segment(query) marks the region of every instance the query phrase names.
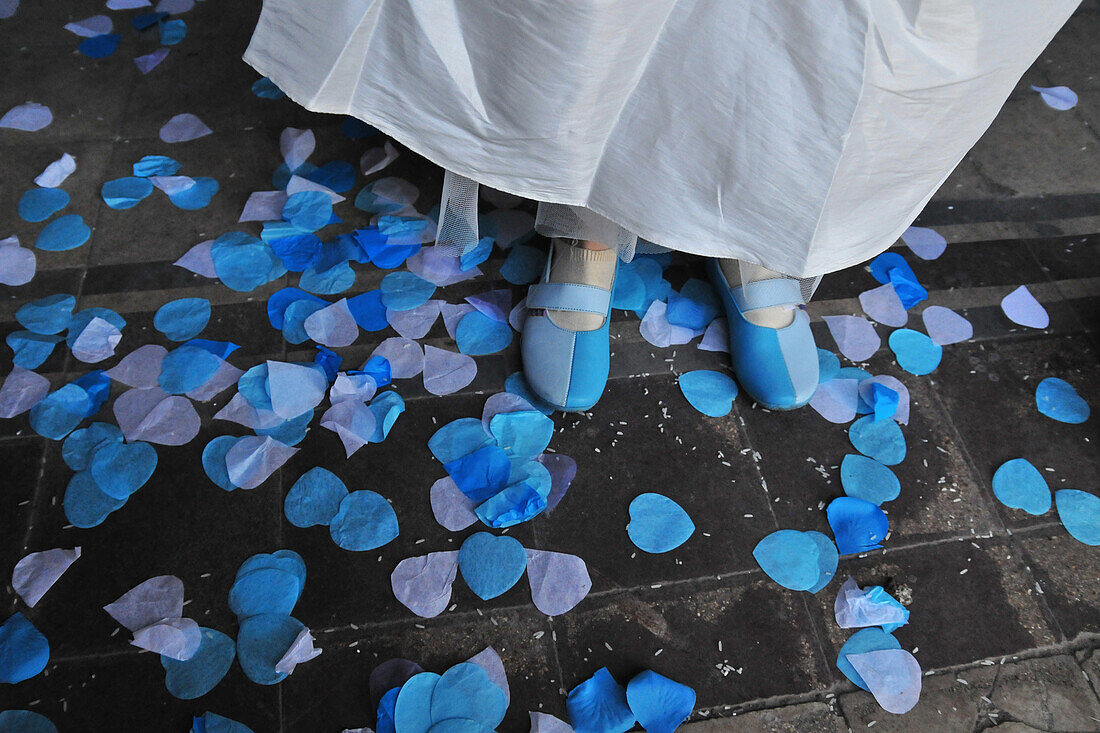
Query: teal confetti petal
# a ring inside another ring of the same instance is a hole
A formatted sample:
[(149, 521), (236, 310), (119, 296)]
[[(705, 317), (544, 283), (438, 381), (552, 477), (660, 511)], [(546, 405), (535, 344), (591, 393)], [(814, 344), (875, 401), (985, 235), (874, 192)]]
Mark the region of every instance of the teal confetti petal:
[(1043, 380), (1037, 387), (1035, 397), (1037, 407), (1040, 413), (1060, 422), (1072, 424), (1084, 423), (1090, 416), (1090, 408), (1088, 404), (1069, 383), (1059, 378), (1050, 377)]
[(1079, 490), (1066, 489), (1055, 492), (1055, 501), (1059, 517), (1068, 532), (1077, 540), (1087, 545), (1094, 546), (1100, 545), (1100, 497)]
[(655, 554), (667, 552), (677, 548), (689, 539), (695, 530), (695, 526), (687, 512), (673, 500), (660, 494), (652, 493), (645, 493), (636, 497), (629, 505), (630, 522), (627, 526), (627, 532), (630, 539), (638, 548), (646, 552)]
[(1006, 506), (1022, 510), (1036, 516), (1044, 514), (1051, 508), (1052, 499), (1050, 490), (1042, 474), (1027, 459), (1017, 458), (1008, 461), (1000, 466), (995, 472), (992, 479), (992, 488), (997, 499)]

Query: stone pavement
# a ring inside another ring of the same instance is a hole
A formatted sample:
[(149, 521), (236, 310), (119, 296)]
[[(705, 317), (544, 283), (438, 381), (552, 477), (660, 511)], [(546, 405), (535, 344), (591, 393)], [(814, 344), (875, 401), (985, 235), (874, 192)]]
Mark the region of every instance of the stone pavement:
[[(891, 716), (835, 670), (836, 651), (849, 635), (832, 620), (837, 583), (814, 595), (785, 591), (762, 574), (750, 551), (775, 528), (830, 531), (821, 507), (841, 493), (838, 464), (851, 449), (843, 426), (829, 424), (812, 411), (767, 412), (740, 396), (726, 419), (703, 418), (684, 401), (674, 377), (695, 368), (726, 368), (728, 357), (687, 346), (658, 350), (640, 338), (636, 316), (615, 312), (612, 380), (601, 403), (586, 416), (557, 416), (553, 449), (577, 459), (579, 474), (555, 513), (508, 530), (526, 546), (581, 555), (594, 580), (591, 595), (569, 614), (550, 618), (535, 610), (525, 583), (486, 603), (456, 583), (452, 609), (432, 620), (418, 619), (392, 597), (388, 575), (401, 558), (460, 546), (464, 535), (439, 528), (428, 506), (428, 487), (444, 474), (425, 446), (438, 425), (474, 414), (519, 366), (518, 345), (478, 359), (479, 377), (464, 391), (439, 399), (409, 379), (396, 385), (408, 405), (388, 440), (347, 458), (335, 434), (314, 427), (286, 466), (256, 491), (222, 492), (205, 477), (199, 461), (204, 445), (236, 427), (209, 419), (233, 392), (198, 407), (204, 422), (199, 436), (186, 446), (162, 449), (154, 480), (100, 526), (86, 531), (69, 526), (60, 502), (72, 473), (60, 459), (60, 445), (32, 432), (25, 416), (0, 422), (0, 462), (7, 474), (0, 492), (0, 572), (30, 551), (81, 545), (85, 554), (38, 606), (28, 611), (7, 587), (7, 611), (23, 610), (51, 642), (52, 658), (44, 674), (0, 691), (0, 707), (37, 709), (66, 731), (182, 731), (206, 709), (239, 720), (257, 732), (340, 731), (373, 723), (365, 685), (373, 665), (399, 655), (438, 672), (492, 644), (505, 660), (513, 696), (503, 731), (525, 731), (528, 709), (564, 716), (564, 693), (605, 665), (622, 681), (646, 667), (692, 686), (699, 696), (690, 731), (975, 731), (997, 726), (1004, 731), (1099, 731), (1100, 554), (1068, 536), (1053, 511), (1039, 518), (1002, 506), (991, 495), (991, 472), (1007, 459), (1024, 456), (1042, 469), (1051, 487), (1098, 491), (1100, 422), (1066, 426), (1034, 411), (1034, 385), (1045, 376), (1064, 377), (1096, 408), (1100, 400), (1100, 68), (1100, 2), (1088, 0), (1023, 79), (990, 129), (935, 196), (917, 222), (947, 236), (948, 251), (936, 261), (919, 261), (898, 244), (930, 294), (919, 308), (936, 303), (956, 309), (975, 325), (973, 340), (945, 348), (940, 368), (925, 378), (900, 371), (885, 343), (864, 367), (902, 379), (913, 397), (906, 461), (895, 467), (903, 492), (888, 507), (892, 530), (883, 550), (842, 558), (838, 575), (885, 588), (909, 606), (912, 622), (895, 633), (927, 674), (921, 703), (908, 716)], [(123, 41), (116, 55), (95, 61), (78, 54), (64, 23), (104, 11), (102, 1), (24, 2), (14, 18), (0, 21), (0, 112), (31, 99), (51, 106), (56, 120), (37, 134), (0, 130), (0, 238), (14, 233), (29, 247), (41, 227), (14, 216), (18, 199), (45, 165), (67, 151), (78, 158), (78, 170), (63, 186), (94, 232), (88, 245), (64, 253), (39, 252), (39, 274), (25, 287), (0, 287), (0, 337), (18, 329), (13, 313), (24, 303), (56, 292), (77, 295), (77, 308), (112, 307), (128, 320), (119, 356), (146, 342), (172, 346), (151, 324), (156, 308), (179, 297), (208, 297), (215, 311), (203, 337), (242, 343), (235, 365), (313, 358), (310, 345), (289, 346), (267, 320), (266, 296), (297, 281), (293, 274), (245, 295), (171, 265), (189, 247), (233, 229), (259, 230), (235, 223), (250, 192), (270, 189), (283, 127), (313, 128), (319, 145), (312, 159), (355, 161), (381, 138), (355, 141), (340, 133), (341, 118), (307, 113), (289, 101), (260, 99), (248, 91), (258, 76), (240, 60), (260, 3), (204, 1), (185, 15), (189, 36), (145, 77), (130, 60), (159, 44), (129, 28), (131, 12), (113, 13)], [(192, 702), (167, 694), (158, 660), (135, 649), (100, 607), (154, 574), (177, 574), (187, 588), (187, 613), (206, 626), (236, 634), (226, 597), (235, 569), (250, 555), (286, 547), (304, 556), (310, 576), (295, 615), (313, 630), (324, 653), (277, 686), (258, 687), (235, 666), (214, 691)], [(401, 537), (377, 552), (346, 553), (321, 530), (293, 528), (283, 517), (283, 496), (299, 475), (320, 464), (354, 488), (375, 488), (393, 502), (401, 522)], [(103, 206), (99, 188), (148, 153), (180, 159), (185, 174), (213, 176), (222, 187), (208, 208), (181, 212), (157, 193), (129, 212)], [(623, 532), (629, 500), (644, 491), (664, 492), (684, 506), (698, 527), (691, 541), (664, 556), (639, 554)], [(825, 278), (810, 309), (820, 346), (835, 348), (820, 316), (861, 313), (857, 294), (878, 284), (862, 267)], [(422, 213), (438, 201), (442, 172), (405, 149), (382, 174), (415, 182)], [(1000, 298), (1025, 283), (1052, 316), (1044, 332), (1015, 326), (999, 311)], [(183, 111), (197, 114), (215, 134), (172, 146), (157, 139), (160, 125)], [(448, 302), (502, 286), (499, 251), (483, 267), (486, 277), (446, 288)], [(57, 387), (90, 370), (61, 347), (39, 370)], [(1056, 113), (1029, 91), (1029, 85), (1068, 85), (1081, 96), (1076, 109)], [(363, 362), (389, 331), (364, 334), (341, 354), (349, 365)], [(698, 261), (676, 258), (666, 274), (675, 287), (701, 272)], [(376, 288), (385, 272), (362, 266), (348, 297)], [(421, 342), (455, 349), (441, 322)], [(349, 202), (336, 210), (351, 228), (368, 222)], [(12, 367), (5, 350), (0, 375)]]

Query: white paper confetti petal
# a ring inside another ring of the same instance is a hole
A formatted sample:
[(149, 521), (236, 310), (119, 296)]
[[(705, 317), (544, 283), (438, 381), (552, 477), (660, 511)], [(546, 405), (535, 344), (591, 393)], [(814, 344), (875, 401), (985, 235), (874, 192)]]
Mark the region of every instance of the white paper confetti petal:
[(125, 593), (114, 602), (103, 607), (108, 614), (124, 627), (133, 632), (165, 619), (182, 617), (184, 600), (184, 584), (178, 577), (170, 575), (161, 575), (146, 580)]
[(165, 47), (161, 47), (148, 54), (140, 56), (134, 58), (134, 63), (142, 74), (147, 74), (151, 71), (165, 59), (169, 53), (169, 49)]
[(47, 378), (32, 371), (15, 365), (0, 387), (0, 418), (12, 418), (29, 410), (46, 396), (50, 388), (50, 383)]
[(287, 651), (275, 665), (275, 671), (280, 674), (291, 674), (297, 665), (313, 659), (321, 654), (322, 650), (314, 647), (315, 639), (309, 629), (303, 629), (298, 635)]
[(173, 117), (159, 130), (159, 138), (166, 143), (174, 143), (190, 141), (213, 133), (196, 115), (189, 113), (182, 113)]
[(150, 0), (107, 0), (106, 5), (108, 9), (115, 10), (135, 9), (151, 5)]
[(448, 255), (443, 249), (437, 246), (431, 246), (422, 248), (406, 261), (406, 265), (411, 272), (439, 287), (443, 287), (480, 276), (483, 272), (476, 266), (465, 271), (461, 269), (459, 258)]
[(326, 411), (320, 421), (321, 427), (336, 432), (345, 449), (347, 458), (369, 442), (376, 429), (377, 419), (368, 406), (355, 400), (345, 400), (335, 404)]
[(437, 300), (431, 300), (426, 303), (413, 309), (402, 311), (394, 311), (387, 309), (386, 316), (387, 320), (393, 329), (403, 337), (410, 339), (419, 339), (424, 337), (439, 318), (441, 301)]
[(230, 483), (242, 489), (252, 489), (262, 484), (276, 470), (298, 451), (297, 447), (288, 446), (268, 436), (248, 436), (238, 441), (226, 454), (226, 465)]
[(196, 389), (186, 393), (187, 398), (199, 402), (207, 402), (226, 389), (238, 382), (244, 371), (227, 362), (223, 361), (210, 379), (205, 383)]
[(859, 295), (859, 301), (865, 313), (874, 320), (884, 325), (895, 327), (905, 326), (908, 320), (908, 314), (896, 292), (892, 283), (887, 283), (880, 286), (864, 292)]
[(119, 396), (112, 407), (117, 423), (128, 441), (140, 440), (161, 445), (183, 445), (189, 442), (197, 435), (201, 421), (192, 404), (187, 398), (177, 395), (169, 395), (158, 387), (148, 389), (132, 389)]
[(316, 145), (315, 135), (312, 130), (292, 128), (288, 127), (281, 132), (280, 139), (280, 150), (288, 169), (292, 172), (298, 168), (307, 160), (314, 150)]
[(568, 724), (549, 714), (538, 712), (529, 712), (531, 726), (530, 733), (575, 733), (574, 729)]
[(818, 386), (810, 402), (810, 406), (824, 418), (830, 422), (837, 424), (848, 423), (856, 417), (859, 399), (859, 381), (851, 379), (833, 379)]
[(708, 325), (698, 346), (700, 350), (716, 352), (727, 352), (729, 348), (728, 322), (723, 316), (715, 319)]
[(328, 388), (327, 380), (319, 370), (306, 365), (267, 360), (268, 377), (267, 381), (273, 410), (278, 417), (289, 420), (315, 408), (323, 400)]
[(1031, 89), (1039, 94), (1044, 102), (1052, 108), (1061, 111), (1072, 109), (1078, 102), (1078, 95), (1071, 89), (1065, 86), (1045, 87), (1040, 87), (1032, 85)]
[(329, 196), (333, 204), (344, 201), (345, 197), (337, 193), (323, 184), (317, 183), (301, 176), (292, 175), (287, 185), (286, 190), (287, 195), (290, 196), (303, 191), (316, 191), (324, 193)]
[(920, 666), (911, 653), (901, 649), (885, 649), (856, 654), (850, 654), (845, 657), (864, 681), (882, 708), (888, 712), (899, 715), (907, 712), (915, 706), (919, 700), (922, 680)]
[(1038, 302), (1025, 285), (1021, 285), (1002, 299), (1001, 304), (1002, 309), (1006, 316), (1015, 323), (1031, 328), (1044, 329), (1049, 326), (1049, 315), (1044, 307)]
[(39, 130), (47, 126), (52, 122), (53, 118), (50, 108), (44, 105), (33, 102), (29, 102), (12, 108), (0, 118), (0, 128), (7, 128), (31, 132)]
[(194, 656), (202, 642), (202, 633), (197, 623), (189, 618), (169, 618), (134, 631), (131, 645), (181, 661), (186, 661)]
[(76, 171), (76, 165), (75, 158), (68, 153), (64, 153), (58, 160), (51, 162), (41, 174), (35, 178), (35, 183), (42, 187), (52, 188), (59, 187), (67, 177)]
[(351, 344), (359, 337), (359, 327), (348, 305), (347, 300), (342, 298), (337, 302), (313, 312), (305, 319), (304, 328), (307, 335), (315, 342), (331, 348), (345, 347)]
[(189, 176), (178, 175), (174, 176), (153, 176), (149, 177), (149, 181), (159, 190), (170, 196), (185, 192), (195, 186), (195, 180)]
[(122, 337), (121, 331), (111, 323), (98, 317), (93, 317), (72, 343), (72, 353), (75, 358), (85, 363), (96, 363), (112, 356)]
[(20, 246), (18, 238), (13, 235), (0, 241), (0, 284), (12, 286), (24, 285), (32, 280), (36, 272), (37, 258), (32, 250)]
[(425, 345), (425, 360), (423, 376), (425, 389), (434, 395), (441, 396), (456, 392), (473, 382), (477, 374), (477, 364), (471, 356)]
[(416, 615), (426, 618), (437, 616), (445, 610), (450, 600), (452, 586), (457, 574), (458, 566), (458, 551), (428, 553), (424, 556), (406, 558), (398, 564), (391, 575), (391, 586), (396, 598)]
[(941, 346), (952, 344), (968, 340), (973, 337), (973, 325), (963, 316), (948, 308), (940, 306), (928, 306), (922, 313), (922, 318), (927, 332), (932, 341)]
[(571, 610), (586, 597), (592, 586), (592, 582), (585, 563), (582, 558), (569, 554), (538, 550), (527, 550), (527, 572), (534, 604), (541, 612), (549, 616), (561, 615)]
[(519, 302), (510, 312), (508, 316), (508, 324), (517, 332), (522, 332), (528, 313), (526, 302), (526, 297), (523, 297)]
[(81, 547), (70, 549), (59, 548), (32, 553), (25, 556), (15, 566), (12, 577), (12, 587), (29, 607), (34, 607), (41, 598), (56, 582), (61, 576), (81, 555)]
[[(639, 329), (642, 336), (651, 344), (660, 348), (664, 348), (674, 345), (681, 345), (687, 343), (698, 334), (694, 331), (684, 327), (671, 324), (667, 319), (667, 304), (662, 301), (655, 300), (651, 304), (642, 320)], [(703, 330), (697, 333), (702, 334)]]
[(449, 531), (456, 532), (461, 531), (471, 526), (479, 520), (475, 512), (477, 504), (466, 496), (458, 487), (451, 478), (448, 476), (436, 481), (430, 489), (430, 502), (434, 517), (439, 524)]
[(170, 14), (171, 15), (179, 15), (192, 9), (195, 4), (195, 0), (160, 0), (156, 7), (156, 11)]
[(0, 19), (4, 19), (12, 17), (16, 12), (20, 4), (20, 0), (0, 0)]
[(385, 141), (382, 147), (374, 148), (367, 151), (361, 156), (360, 163), (360, 168), (361, 172), (365, 177), (382, 170), (399, 157), (399, 153), (395, 147), (389, 141)]
[(423, 371), (424, 363), (424, 353), (420, 346), (415, 340), (398, 337), (385, 339), (372, 353), (370, 357), (380, 356), (387, 359), (390, 365), (392, 378), (409, 378), (417, 376)]
[(111, 33), (113, 27), (113, 23), (109, 17), (104, 15), (95, 15), (80, 21), (71, 22), (66, 24), (63, 28), (80, 37), (88, 38)]
[(254, 192), (250, 195), (237, 222), (280, 220), (283, 209), (289, 197), (285, 191), (262, 191)]
[(366, 402), (372, 399), (377, 390), (377, 383), (374, 377), (368, 374), (351, 374), (339, 372), (329, 391), (329, 399), (333, 405), (346, 400), (352, 400), (360, 402)]
[(454, 339), (458, 324), (465, 315), (474, 311), (474, 307), (466, 303), (457, 304), (441, 303), (440, 308), (446, 329), (451, 338)]
[(217, 274), (211, 253), (213, 240), (207, 240), (196, 245), (176, 261), (173, 264), (208, 278), (217, 278)]
[(862, 362), (873, 356), (881, 345), (881, 340), (870, 321), (858, 316), (839, 315), (823, 317), (841, 353), (853, 362)]
[(946, 239), (937, 232), (930, 228), (913, 226), (907, 229), (902, 235), (902, 239), (912, 252), (924, 260), (935, 260), (946, 250)]
[(254, 430), (263, 430), (275, 428), (285, 420), (277, 415), (272, 410), (258, 409), (252, 406), (242, 394), (237, 393), (225, 406), (214, 415), (213, 420), (223, 420), (236, 423)]

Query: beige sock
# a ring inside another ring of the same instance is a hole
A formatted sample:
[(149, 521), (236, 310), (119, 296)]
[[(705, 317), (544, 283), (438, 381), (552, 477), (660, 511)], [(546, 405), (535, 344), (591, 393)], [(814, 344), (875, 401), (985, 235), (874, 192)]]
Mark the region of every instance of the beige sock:
[[(615, 271), (617, 255), (616, 250), (591, 250), (569, 245), (572, 240), (556, 239), (555, 250), (549, 278), (550, 282), (572, 283), (596, 286), (607, 289), (611, 288)], [(596, 330), (604, 324), (604, 315), (591, 313), (554, 310), (548, 310), (547, 315), (553, 323), (561, 328), (577, 332)]]
[[(780, 277), (786, 277), (782, 274), (760, 266), (741, 262), (735, 259), (719, 259), (719, 264), (728, 282), (732, 288), (738, 287), (742, 281), (742, 269), (745, 274), (745, 279), (749, 282)], [(776, 329), (783, 328), (790, 325), (794, 320), (794, 311), (788, 306), (775, 306), (750, 311), (744, 315), (749, 322), (758, 326)]]

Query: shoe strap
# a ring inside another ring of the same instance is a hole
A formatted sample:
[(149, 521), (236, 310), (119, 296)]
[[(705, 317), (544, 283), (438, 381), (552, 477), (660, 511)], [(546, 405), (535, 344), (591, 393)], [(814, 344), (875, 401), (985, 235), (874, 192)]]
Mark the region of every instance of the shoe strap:
[(611, 291), (596, 286), (571, 283), (544, 282), (530, 286), (527, 296), (526, 308), (531, 309), (541, 309), (593, 313), (606, 316), (611, 302)]
[(754, 281), (732, 289), (731, 294), (741, 313), (770, 307), (783, 306), (795, 307), (804, 303), (801, 291), (801, 286), (798, 280), (787, 278), (776, 278), (764, 280)]

